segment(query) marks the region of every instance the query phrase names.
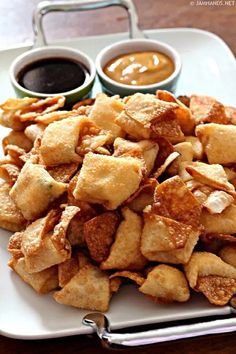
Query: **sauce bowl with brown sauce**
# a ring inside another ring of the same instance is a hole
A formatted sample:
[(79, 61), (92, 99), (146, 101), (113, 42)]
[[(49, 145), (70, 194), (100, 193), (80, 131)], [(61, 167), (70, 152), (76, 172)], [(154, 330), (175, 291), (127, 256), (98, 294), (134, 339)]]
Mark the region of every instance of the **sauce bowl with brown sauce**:
[(144, 92), (155, 93), (157, 89), (164, 89), (174, 92), (181, 69), (181, 58), (177, 51), (172, 47), (164, 43), (155, 40), (147, 39), (135, 39), (117, 42), (103, 49), (98, 55), (96, 59), (96, 67), (98, 76), (105, 92), (112, 94), (119, 94), (123, 96), (131, 94), (135, 92)]
[(80, 51), (72, 48), (62, 47), (48, 46), (31, 50), (17, 57), (10, 66), (10, 78), (13, 86), (18, 97), (32, 97), (43, 98), (60, 94), (66, 97), (67, 104), (72, 104), (81, 99), (88, 97), (92, 89), (96, 74), (96, 69), (94, 63), (87, 55)]

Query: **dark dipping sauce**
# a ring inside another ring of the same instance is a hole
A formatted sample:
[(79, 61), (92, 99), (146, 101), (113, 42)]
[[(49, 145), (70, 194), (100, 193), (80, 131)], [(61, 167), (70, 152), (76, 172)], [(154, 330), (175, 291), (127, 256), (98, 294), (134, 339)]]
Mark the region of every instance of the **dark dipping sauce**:
[(49, 94), (54, 94), (66, 92), (70, 91), (77, 88), (83, 84), (89, 75), (89, 73), (85, 66), (78, 62), (70, 59), (64, 58), (49, 58), (36, 61), (26, 66), (19, 72), (17, 80), (19, 84), (23, 87), (27, 89), (38, 93)]

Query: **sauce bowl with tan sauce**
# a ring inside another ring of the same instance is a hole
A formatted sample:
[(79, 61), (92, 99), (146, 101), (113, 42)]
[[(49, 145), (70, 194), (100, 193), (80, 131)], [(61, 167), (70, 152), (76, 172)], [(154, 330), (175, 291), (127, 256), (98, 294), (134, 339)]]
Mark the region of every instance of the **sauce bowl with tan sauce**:
[(177, 51), (172, 47), (164, 43), (158, 41), (144, 38), (146, 39), (136, 39), (120, 41), (104, 48), (98, 55), (95, 63), (98, 76), (104, 91), (110, 94), (118, 94), (124, 96), (132, 94), (136, 92), (151, 93), (155, 93), (157, 89), (163, 89), (174, 92), (181, 70), (181, 58)]

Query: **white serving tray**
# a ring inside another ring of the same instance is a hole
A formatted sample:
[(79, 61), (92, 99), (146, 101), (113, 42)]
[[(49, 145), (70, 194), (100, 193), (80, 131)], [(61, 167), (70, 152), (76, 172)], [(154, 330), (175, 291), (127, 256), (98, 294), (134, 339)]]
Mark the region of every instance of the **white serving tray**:
[[(0, 334), (10, 337), (24, 339), (31, 339), (48, 338), (89, 333), (93, 330), (82, 324), (82, 318), (89, 312), (57, 304), (50, 295), (38, 295), (14, 273), (7, 266), (9, 255), (6, 249), (10, 233), (0, 230)], [(214, 96), (225, 104), (236, 106), (236, 63), (233, 54), (224, 42), (214, 34), (196, 29), (180, 28), (174, 29), (149, 30), (145, 31), (149, 38), (160, 40), (172, 45), (182, 55), (183, 67), (177, 88), (176, 95), (203, 94)], [(193, 294), (190, 301), (184, 304), (158, 305), (147, 299), (132, 285), (126, 285), (112, 298), (110, 309), (107, 313), (112, 329), (116, 329), (141, 325), (209, 316), (218, 316), (230, 314), (232, 309), (228, 306), (220, 307), (212, 306), (201, 294)], [(82, 50), (94, 59), (101, 48), (116, 41), (127, 38), (128, 34), (121, 34), (87, 37), (71, 41), (57, 42), (56, 44), (68, 46)], [(0, 102), (10, 97), (14, 97), (14, 92), (11, 87), (8, 75), (9, 65), (16, 56), (30, 48), (30, 45), (6, 50), (0, 52)], [(93, 96), (102, 89), (97, 81), (93, 90)], [(0, 138), (4, 136), (6, 129), (0, 127)]]

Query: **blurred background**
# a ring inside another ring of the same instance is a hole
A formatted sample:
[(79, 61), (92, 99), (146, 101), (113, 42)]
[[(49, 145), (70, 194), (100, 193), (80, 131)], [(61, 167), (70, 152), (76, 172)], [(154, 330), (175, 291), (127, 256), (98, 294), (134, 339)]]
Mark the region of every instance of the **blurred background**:
[[(236, 55), (236, 36), (235, 32), (236, 14), (236, 1), (221, 1), (222, 6), (214, 6), (210, 5), (211, 1), (185, 0), (133, 0), (137, 8), (140, 20), (140, 25), (141, 29), (154, 28), (181, 27), (195, 27), (204, 29), (215, 33), (222, 37), (231, 48)], [(127, 19), (125, 11), (118, 7), (112, 7), (88, 12), (66, 13), (51, 13), (44, 17), (44, 25), (47, 38), (49, 42), (57, 39), (61, 39), (92, 35), (97, 34), (102, 34), (127, 31), (128, 26)], [(34, 8), (41, 0), (0, 0), (0, 49), (12, 47), (22, 44), (27, 44), (33, 42), (32, 15)]]

